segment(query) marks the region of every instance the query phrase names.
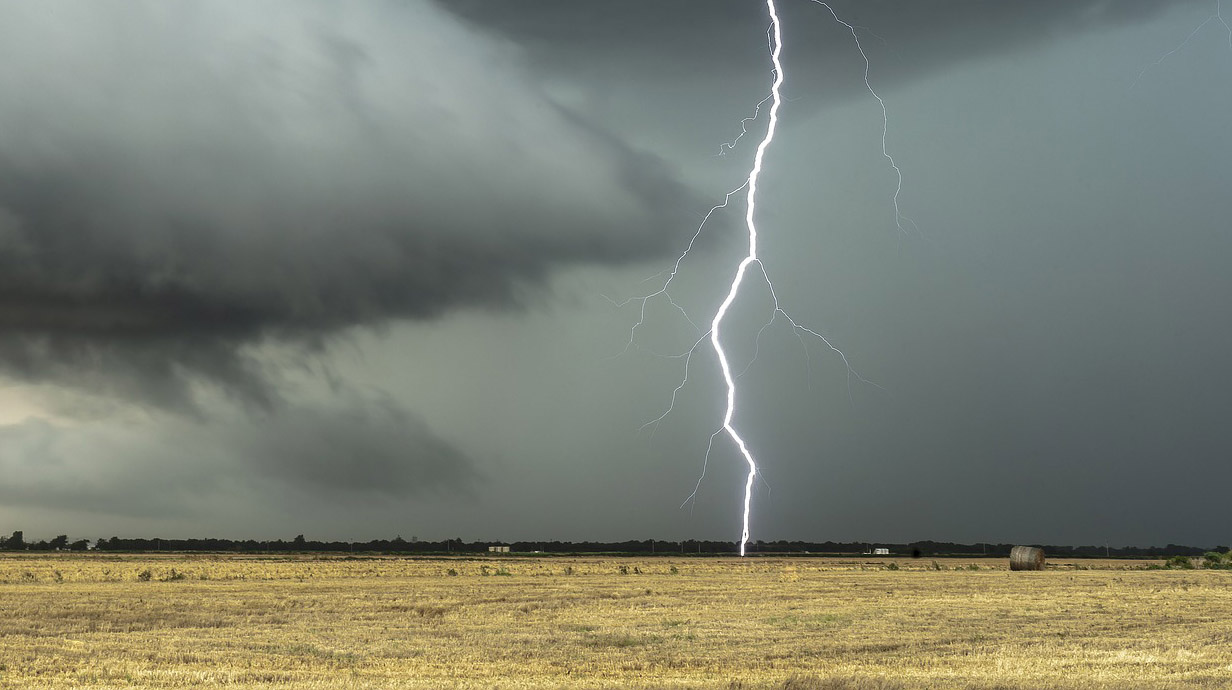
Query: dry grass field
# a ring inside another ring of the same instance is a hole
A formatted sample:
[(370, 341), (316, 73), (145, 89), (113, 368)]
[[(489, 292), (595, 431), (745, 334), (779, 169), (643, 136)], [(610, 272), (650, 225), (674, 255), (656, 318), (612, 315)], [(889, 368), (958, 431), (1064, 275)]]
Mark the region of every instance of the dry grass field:
[(1147, 571), (1142, 563), (1086, 561), (1053, 564), (1044, 572), (1011, 573), (1002, 559), (921, 561), (876, 559), (520, 558), (432, 559), (309, 557), (50, 555), (0, 555), (0, 688), (178, 688), (222, 685), (243, 688), (782, 688), (788, 689), (1013, 688), (1232, 688), (1232, 571)]

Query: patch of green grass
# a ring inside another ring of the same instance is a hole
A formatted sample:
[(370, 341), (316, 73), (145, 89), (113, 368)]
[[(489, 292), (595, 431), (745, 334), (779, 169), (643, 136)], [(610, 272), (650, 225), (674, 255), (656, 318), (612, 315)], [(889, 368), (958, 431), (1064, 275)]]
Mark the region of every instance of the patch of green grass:
[(1232, 557), (1228, 557), (1223, 554), (1216, 552), (1208, 552), (1204, 554), (1202, 566), (1208, 569), (1232, 569)]
[(1171, 569), (1194, 569), (1194, 564), (1190, 558), (1182, 555), (1178, 555), (1172, 557), (1165, 562), (1165, 567)]

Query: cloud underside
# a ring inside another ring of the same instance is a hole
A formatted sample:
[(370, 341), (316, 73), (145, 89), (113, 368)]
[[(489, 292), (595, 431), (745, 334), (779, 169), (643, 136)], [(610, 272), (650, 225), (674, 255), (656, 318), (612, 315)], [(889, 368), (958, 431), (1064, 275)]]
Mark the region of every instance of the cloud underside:
[[(764, 49), (765, 37), (753, 28), (769, 23), (765, 0), (687, 0), (665, 3), (655, 0), (628, 0), (618, 3), (578, 3), (571, 0), (537, 0), (512, 4), (503, 0), (435, 0), (441, 8), (488, 32), (508, 37), (531, 48), (542, 69), (557, 71), (585, 70), (613, 55), (637, 63), (630, 54), (646, 53), (656, 57), (646, 62), (669, 74), (697, 71), (726, 78), (745, 73), (765, 74), (765, 61), (750, 60), (745, 48)], [(874, 78), (882, 86), (928, 74), (956, 61), (1033, 47), (1063, 36), (1145, 21), (1171, 10), (1214, 6), (1204, 0), (1181, 0), (1169, 4), (1148, 0), (1043, 0), (991, 2), (984, 0), (941, 0), (925, 3), (902, 1), (832, 0), (827, 3), (841, 20), (856, 27), (867, 47), (875, 48)], [(862, 61), (851, 42), (848, 28), (834, 21), (834, 16), (816, 0), (777, 1), (776, 5), (784, 30), (789, 62), (825, 65), (825, 69), (791, 72), (802, 96), (826, 99), (835, 97), (832, 87), (837, 74), (846, 82), (842, 87), (863, 93), (862, 72)], [(592, 58), (586, 61), (561, 60), (562, 54), (585, 53)]]
[(65, 425), (39, 420), (0, 426), (0, 473), (4, 478), (0, 499), (6, 505), (103, 515), (136, 517), (205, 516), (239, 496), (243, 500), (289, 503), (329, 496), (333, 502), (394, 501), (443, 492), (467, 492), (482, 480), (473, 462), (415, 418), (388, 401), (341, 399), (326, 405), (289, 405), (272, 413), (246, 419), (200, 423), (181, 418), (155, 427), (131, 427), (110, 422)]
[(169, 406), (186, 405), (186, 380), (204, 376), (257, 403), (277, 396), (244, 349), (268, 339), (309, 344), (347, 327), (405, 319), (430, 319), (459, 308), (505, 309), (523, 304), (563, 264), (635, 262), (677, 245), (692, 203), (662, 166), (552, 104), (508, 46), (481, 37), (430, 5), (379, 3), (361, 8), (308, 2), (89, 5), (0, 3), (0, 364), (11, 376), (95, 389)]

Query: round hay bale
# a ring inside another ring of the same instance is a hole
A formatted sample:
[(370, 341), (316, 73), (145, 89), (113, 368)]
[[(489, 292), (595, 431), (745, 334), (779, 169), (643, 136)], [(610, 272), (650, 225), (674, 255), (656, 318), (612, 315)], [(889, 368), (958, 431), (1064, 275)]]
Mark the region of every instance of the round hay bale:
[(1044, 570), (1045, 556), (1043, 550), (1037, 547), (1023, 546), (1014, 546), (1011, 551), (1010, 558), (1010, 571)]

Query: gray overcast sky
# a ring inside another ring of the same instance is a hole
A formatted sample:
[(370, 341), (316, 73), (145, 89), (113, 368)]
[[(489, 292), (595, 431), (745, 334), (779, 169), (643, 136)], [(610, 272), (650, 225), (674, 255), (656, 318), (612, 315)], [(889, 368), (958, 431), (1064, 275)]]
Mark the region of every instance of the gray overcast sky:
[[(730, 446), (716, 445), (694, 503), (687, 505), (724, 402), (714, 356), (700, 348), (672, 413), (650, 431), (683, 374), (682, 353), (700, 336), (669, 302), (651, 301), (633, 347), (626, 348), (639, 308), (612, 304), (653, 291), (710, 206), (744, 179), (765, 114), (731, 152), (716, 155), (769, 90), (768, 16), (760, 0), (354, 2), (0, 2), (0, 530), (25, 529), (30, 537), (136, 535), (253, 537), (539, 539), (738, 538), (743, 465)], [(753, 512), (753, 539), (1228, 544), (1232, 443), (1228, 414), (1232, 232), (1232, 35), (1211, 1), (832, 2), (839, 15), (856, 26), (889, 117), (886, 145), (904, 173), (900, 205), (915, 226), (895, 228), (893, 170), (881, 154), (882, 110), (862, 84), (864, 64), (847, 29), (809, 0), (778, 0), (784, 23), (785, 102), (758, 196), (763, 255), (782, 303), (798, 321), (826, 334), (873, 385), (851, 382), (839, 357), (777, 322), (756, 337), (772, 312), (765, 283), (749, 281), (724, 330), (741, 377), (737, 421), (764, 467)], [(714, 218), (671, 292), (695, 323), (708, 323), (743, 252), (742, 203)]]

